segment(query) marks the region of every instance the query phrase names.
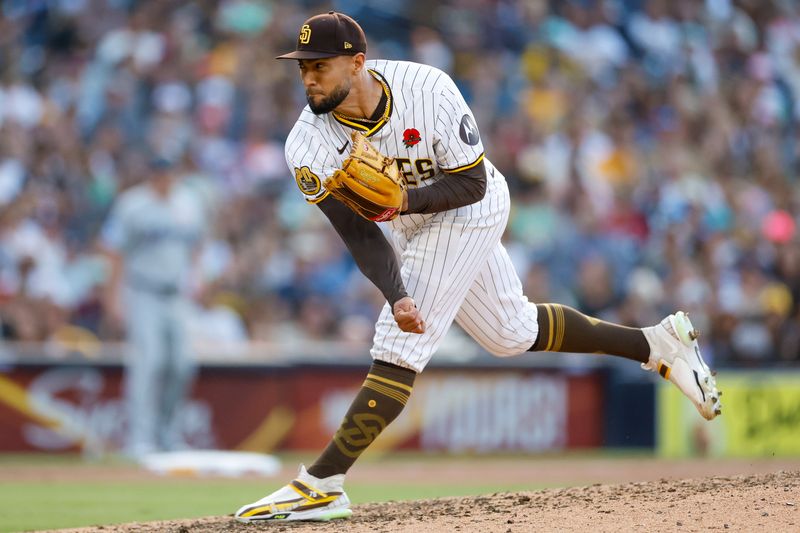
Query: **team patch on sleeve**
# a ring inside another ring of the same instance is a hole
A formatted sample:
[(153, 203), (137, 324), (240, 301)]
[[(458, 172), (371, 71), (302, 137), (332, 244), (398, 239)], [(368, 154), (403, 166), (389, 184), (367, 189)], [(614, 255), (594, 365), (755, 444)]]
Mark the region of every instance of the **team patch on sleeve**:
[(295, 176), (298, 187), (306, 196), (313, 196), (319, 193), (321, 189), (321, 180), (316, 174), (312, 172), (308, 166), (304, 166), (299, 168), (294, 168)]

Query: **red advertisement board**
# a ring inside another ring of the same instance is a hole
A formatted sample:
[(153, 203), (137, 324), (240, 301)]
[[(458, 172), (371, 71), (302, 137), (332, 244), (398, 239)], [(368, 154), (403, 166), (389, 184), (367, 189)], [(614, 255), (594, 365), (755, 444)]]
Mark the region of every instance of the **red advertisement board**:
[[(406, 410), (382, 435), (375, 445), (379, 449), (409, 449), (484, 453), (502, 451), (547, 451), (601, 446), (603, 430), (604, 380), (599, 372), (576, 375), (529, 369), (453, 369), (431, 368), (418, 378)], [(353, 367), (214, 367), (202, 368), (190, 399), (182, 413), (182, 432), (192, 447), (260, 451), (321, 449), (336, 430), (367, 370)], [(121, 396), (122, 368), (111, 366), (23, 366), (0, 372), (0, 451), (76, 451), (82, 448), (99, 451), (117, 451), (124, 441), (127, 416)]]

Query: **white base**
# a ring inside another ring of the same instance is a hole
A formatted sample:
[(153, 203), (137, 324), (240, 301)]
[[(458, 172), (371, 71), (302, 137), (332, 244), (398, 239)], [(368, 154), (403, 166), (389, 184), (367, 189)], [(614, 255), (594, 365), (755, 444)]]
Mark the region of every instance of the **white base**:
[(249, 474), (253, 474), (265, 476), (274, 476), (279, 472), (281, 465), (280, 461), (271, 455), (249, 452), (245, 452), (210, 450), (190, 450), (186, 451), (149, 453), (142, 456), (139, 461), (145, 469), (163, 475), (214, 475), (232, 477), (238, 477)]

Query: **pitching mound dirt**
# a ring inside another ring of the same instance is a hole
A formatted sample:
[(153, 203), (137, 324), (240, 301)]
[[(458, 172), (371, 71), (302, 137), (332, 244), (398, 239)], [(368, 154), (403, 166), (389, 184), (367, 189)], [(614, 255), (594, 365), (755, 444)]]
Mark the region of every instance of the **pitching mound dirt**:
[(384, 533), (405, 532), (413, 533), (472, 532), (526, 533), (532, 531), (705, 531), (711, 530), (787, 532), (800, 530), (800, 471), (781, 471), (776, 473), (761, 475), (675, 480), (580, 487), (519, 493), (498, 493), (486, 496), (355, 505), (353, 519), (326, 523), (286, 523), (238, 524), (230, 517), (212, 517), (196, 520), (153, 522), (70, 530), (75, 533), (119, 531), (143, 533), (158, 532), (184, 533), (251, 532), (261, 531), (301, 533), (312, 532)]

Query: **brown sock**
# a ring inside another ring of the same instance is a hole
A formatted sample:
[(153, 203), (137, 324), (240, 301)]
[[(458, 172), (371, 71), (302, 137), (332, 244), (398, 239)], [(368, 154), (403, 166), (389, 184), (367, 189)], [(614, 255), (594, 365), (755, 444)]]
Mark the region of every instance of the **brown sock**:
[(529, 351), (544, 351), (605, 354), (620, 356), (645, 363), (649, 360), (650, 347), (641, 329), (617, 325), (587, 316), (572, 308), (558, 304), (547, 304), (537, 304), (539, 329), (538, 338)]
[(332, 440), (308, 471), (313, 476), (323, 478), (346, 472), (361, 454), (377, 437), (402, 411), (410, 395), (416, 374), (413, 370), (408, 369), (380, 361), (375, 361), (372, 365), (361, 389), (356, 396)]

